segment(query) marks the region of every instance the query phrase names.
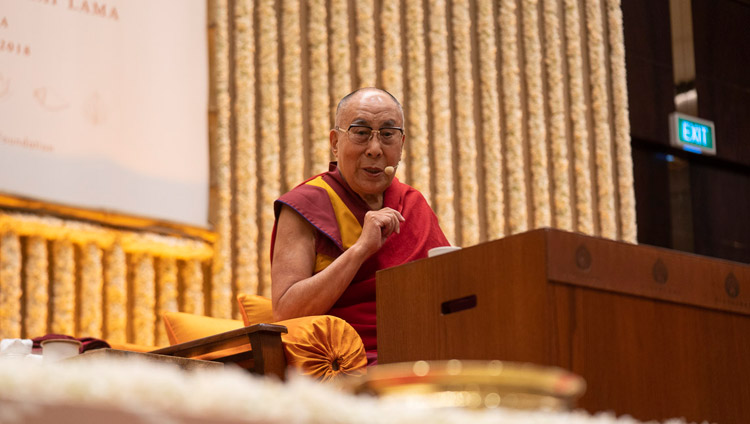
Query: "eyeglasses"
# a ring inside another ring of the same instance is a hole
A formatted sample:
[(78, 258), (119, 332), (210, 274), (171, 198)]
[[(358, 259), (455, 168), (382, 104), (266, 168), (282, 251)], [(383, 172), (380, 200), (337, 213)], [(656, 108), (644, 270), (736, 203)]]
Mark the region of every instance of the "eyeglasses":
[(345, 130), (337, 126), (335, 129), (347, 133), (351, 142), (361, 145), (364, 145), (368, 143), (375, 133), (377, 133), (382, 144), (385, 145), (391, 145), (395, 144), (401, 140), (404, 133), (403, 129), (398, 127), (385, 127), (375, 130), (368, 126), (354, 124), (349, 126), (347, 130)]

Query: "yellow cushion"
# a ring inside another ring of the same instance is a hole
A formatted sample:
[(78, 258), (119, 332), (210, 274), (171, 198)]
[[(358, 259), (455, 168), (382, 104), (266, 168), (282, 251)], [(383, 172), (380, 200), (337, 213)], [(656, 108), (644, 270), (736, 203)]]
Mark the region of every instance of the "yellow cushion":
[(179, 312), (166, 312), (162, 316), (165, 325), (168, 338), (171, 345), (182, 343), (193, 340), (214, 335), (244, 327), (243, 322), (239, 320), (225, 319), (203, 316)]
[(247, 326), (263, 323), (273, 323), (272, 303), (270, 299), (258, 295), (240, 294), (237, 297), (244, 323)]

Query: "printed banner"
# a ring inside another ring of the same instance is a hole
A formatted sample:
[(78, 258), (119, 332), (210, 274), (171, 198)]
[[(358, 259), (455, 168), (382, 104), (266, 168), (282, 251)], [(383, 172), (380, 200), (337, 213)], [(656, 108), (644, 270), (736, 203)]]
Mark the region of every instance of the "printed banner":
[(0, 193), (75, 207), (158, 219), (206, 228), (208, 224), (208, 72), (205, 0), (174, 1), (170, 0), (85, 1), (81, 0), (0, 0), (0, 180)]

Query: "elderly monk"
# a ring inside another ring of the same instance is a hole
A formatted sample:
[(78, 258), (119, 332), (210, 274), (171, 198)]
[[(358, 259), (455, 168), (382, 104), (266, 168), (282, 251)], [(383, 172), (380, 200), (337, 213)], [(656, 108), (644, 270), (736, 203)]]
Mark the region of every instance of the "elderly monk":
[(336, 127), (330, 131), (330, 145), (337, 162), (331, 162), (329, 171), (309, 179), (281, 197), (274, 204), (276, 219), (271, 246), (272, 268), (272, 297), (274, 320), (282, 320), (303, 316), (329, 314), (342, 318), (353, 326), (363, 340), (369, 363), (374, 363), (377, 357), (375, 271), (426, 257), (429, 248), (450, 245), (438, 224), (436, 216), (420, 193), (393, 176), (401, 158), (405, 137), (403, 128), (404, 116), (400, 103), (388, 92), (373, 87), (354, 91), (341, 100), (336, 111)]

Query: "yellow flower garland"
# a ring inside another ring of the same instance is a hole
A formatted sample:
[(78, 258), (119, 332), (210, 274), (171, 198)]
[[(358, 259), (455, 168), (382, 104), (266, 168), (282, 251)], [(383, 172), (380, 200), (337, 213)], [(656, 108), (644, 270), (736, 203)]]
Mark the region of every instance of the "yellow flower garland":
[(53, 244), (53, 278), (51, 282), (52, 312), (51, 332), (59, 334), (75, 335), (75, 273), (74, 250), (73, 244), (67, 240), (55, 240)]
[(356, 59), (357, 67), (357, 72), (360, 87), (366, 87), (375, 86), (377, 82), (375, 45), (374, 0), (355, 0), (356, 26), (357, 31), (356, 35), (357, 55)]
[(430, 0), (429, 32), (430, 48), (432, 89), (430, 100), (432, 105), (433, 143), (432, 149), (435, 159), (435, 174), (436, 178), (435, 209), (442, 229), (449, 241), (453, 243), (456, 238), (454, 202), (453, 167), (453, 149), (451, 139), (451, 115), (448, 49), (447, 41), (448, 37), (446, 22), (446, 4), (444, 0)]
[(183, 283), (183, 303), (180, 309), (181, 311), (198, 315), (203, 315), (205, 311), (204, 304), (205, 304), (203, 288), (203, 271), (201, 263), (197, 260), (190, 260), (184, 262), (183, 266), (179, 269), (180, 278)]
[(211, 142), (213, 143), (212, 156), (213, 188), (215, 195), (212, 200), (214, 229), (218, 235), (214, 248), (211, 294), (211, 312), (213, 316), (227, 318), (231, 317), (231, 282), (232, 278), (231, 261), (231, 197), (231, 131), (230, 127), (231, 109), (231, 99), (229, 91), (229, 40), (227, 16), (227, 0), (212, 0), (214, 23), (214, 82), (215, 86), (217, 115), (215, 135)]
[(348, 0), (330, 0), (331, 6), (328, 10), (331, 24), (329, 31), (330, 58), (329, 65), (331, 74), (330, 87), (331, 91), (330, 106), (330, 111), (331, 123), (335, 118), (335, 111), (338, 101), (353, 90), (351, 79), (351, 60), (349, 38), (349, 27), (348, 23), (349, 19), (348, 8), (349, 4)]
[(516, 4), (515, 0), (501, 0), (499, 21), (501, 33), (502, 57), (502, 78), (504, 101), (505, 124), (506, 170), (508, 177), (508, 187), (509, 229), (511, 234), (525, 231), (528, 227), (526, 191), (526, 164), (523, 151), (523, 113), (521, 105), (521, 91), (518, 52)]
[(574, 230), (587, 234), (594, 234), (594, 228), (592, 212), (592, 203), (589, 150), (588, 118), (583, 85), (583, 72), (580, 29), (580, 21), (578, 7), (578, 0), (564, 0), (565, 8), (564, 14), (565, 18), (566, 53), (568, 66), (570, 106), (570, 117), (573, 133), (575, 185), (576, 191), (576, 224)]
[(236, 282), (237, 292), (257, 294), (259, 280), (258, 257), (258, 228), (256, 221), (257, 189), (258, 185), (255, 128), (255, 63), (254, 58), (255, 50), (253, 21), (253, 0), (240, 0), (235, 3), (235, 76), (236, 98), (234, 109), (236, 120), (236, 146), (234, 174), (236, 187), (234, 195), (235, 203), (235, 228), (236, 238), (233, 247), (235, 251), (235, 259), (234, 278)]
[(31, 236), (27, 238), (26, 249), (26, 260), (24, 271), (26, 284), (25, 288), (26, 306), (24, 321), (26, 337), (36, 337), (47, 334), (49, 291), (49, 281), (47, 240), (39, 236)]
[(596, 183), (599, 224), (599, 235), (612, 239), (617, 239), (617, 228), (614, 207), (615, 196), (613, 191), (615, 187), (612, 175), (612, 158), (611, 132), (609, 121), (609, 107), (606, 74), (607, 67), (605, 58), (601, 8), (601, 3), (597, 0), (585, 0), (589, 64), (589, 74), (591, 89), (591, 104), (593, 116), (595, 143), (594, 149), (597, 179)]
[(568, 149), (568, 136), (565, 122), (566, 118), (564, 84), (563, 78), (565, 74), (564, 64), (562, 58), (559, 21), (560, 17), (559, 3), (555, 1), (544, 1), (544, 24), (546, 73), (548, 90), (547, 91), (549, 114), (548, 122), (552, 168), (552, 180), (554, 223), (554, 227), (568, 231), (573, 229), (573, 219), (570, 206), (570, 187)]
[(154, 316), (155, 306), (155, 277), (153, 259), (151, 256), (142, 254), (132, 255), (132, 261), (131, 266), (133, 278), (132, 282), (133, 290), (133, 309), (132, 313), (133, 343), (143, 345), (154, 346), (155, 324)]
[(177, 273), (177, 267), (176, 260), (172, 258), (158, 258), (156, 270), (157, 288), (158, 296), (156, 300), (156, 322), (155, 331), (156, 329), (155, 342), (156, 346), (164, 346), (169, 345), (167, 334), (161, 320), (162, 313), (167, 312), (179, 311), (178, 300)]
[(487, 222), (487, 239), (492, 240), (500, 238), (505, 234), (505, 226), (502, 159), (500, 113), (497, 79), (497, 49), (493, 6), (491, 2), (479, 1), (477, 5), (477, 28), (479, 45), (480, 89), (483, 158), (483, 164), (485, 172), (485, 191)]
[(614, 122), (617, 174), (617, 189), (619, 197), (620, 227), (620, 235), (622, 240), (633, 243), (637, 242), (637, 234), (633, 180), (633, 169), (630, 139), (630, 131), (628, 105), (628, 100), (623, 32), (623, 24), (620, 0), (607, 0), (607, 15), (608, 19), (612, 88), (612, 101), (614, 113)]
[(476, 173), (477, 150), (476, 145), (476, 135), (474, 123), (474, 92), (471, 53), (471, 27), (470, 6), (467, 0), (454, 0), (452, 4), (453, 37), (453, 53), (455, 73), (456, 131), (459, 138), (458, 146), (460, 207), (461, 213), (461, 243), (466, 246), (475, 245), (480, 241), (480, 234), (478, 218), (478, 179)]
[(126, 256), (122, 247), (119, 243), (115, 243), (104, 255), (105, 267), (104, 279), (105, 285), (105, 305), (106, 311), (105, 322), (106, 326), (104, 336), (109, 340), (116, 343), (122, 343), (127, 342), (127, 269)]
[[(382, 87), (402, 102), (404, 101), (403, 95), (405, 82), (402, 61), (402, 47), (400, 26), (401, 16), (400, 5), (398, 0), (383, 0), (381, 4), (381, 15), (379, 20), (382, 36), (382, 47), (381, 51), (382, 63), (382, 69), (381, 73)], [(398, 176), (401, 181), (405, 183), (409, 183), (408, 174), (408, 156), (402, 154), (402, 160), (398, 169), (399, 173)]]
[[(409, 164), (410, 183), (422, 193), (427, 200), (431, 202), (429, 147), (426, 70), (424, 36), (424, 12), (420, 2), (407, 1), (405, 5), (406, 9), (406, 20), (407, 72), (408, 96), (404, 101), (408, 107), (405, 111), (407, 139), (405, 147), (406, 151), (402, 156), (402, 161)], [(405, 176), (404, 172), (400, 169), (399, 178)]]
[(81, 268), (80, 295), (80, 318), (79, 333), (81, 336), (101, 338), (103, 335), (103, 317), (102, 313), (103, 303), (103, 288), (102, 251), (95, 243), (89, 243), (81, 248), (82, 257), (80, 262)]
[(21, 297), (22, 293), (21, 280), (21, 254), (20, 241), (17, 234), (10, 231), (5, 231), (0, 239), (0, 338), (17, 338), (21, 337)]
[(381, 15), (379, 21), (381, 27), (382, 37), (382, 52), (383, 62), (381, 75), (384, 89), (388, 91), (398, 99), (403, 99), (403, 87), (404, 85), (402, 63), (402, 50), (400, 25), (401, 15), (399, 0), (382, 0)]
[(309, 129), (310, 147), (312, 155), (311, 170), (312, 175), (327, 171), (330, 159), (329, 132), (332, 127), (330, 112), (331, 105), (328, 90), (328, 60), (326, 14), (325, 0), (308, 0), (308, 35), (310, 68), (309, 69), (310, 92)]
[(109, 249), (117, 240), (128, 253), (143, 253), (155, 256), (167, 256), (182, 259), (188, 259), (197, 258), (202, 260), (211, 258), (213, 254), (213, 249), (211, 245), (205, 242), (186, 238), (167, 236), (151, 233), (108, 229), (102, 226), (57, 218), (23, 213), (0, 212), (0, 232), (12, 230), (20, 236), (37, 236), (52, 240), (64, 239), (78, 245), (84, 245), (94, 243), (102, 249)]
[(282, 5), (281, 25), (284, 30), (282, 35), (283, 41), (283, 83), (281, 87), (283, 99), (284, 123), (284, 144), (286, 149), (284, 159), (285, 168), (284, 181), (284, 187), (288, 190), (300, 183), (303, 179), (304, 165), (304, 153), (302, 124), (303, 120), (302, 109), (302, 88), (300, 34), (299, 1), (284, 1)]
[[(277, 19), (274, 0), (262, 0), (257, 3), (259, 16), (259, 43), (257, 47), (260, 51), (259, 62), (260, 78), (259, 78), (261, 102), (259, 106), (261, 119), (260, 126), (260, 156), (262, 177), (261, 188), (261, 199), (260, 224), (261, 252), (268, 252), (270, 248), (270, 237), (274, 221), (273, 208), (269, 207), (280, 194), (280, 182), (281, 178), (279, 164), (280, 156), (279, 135), (280, 131), (279, 120), (279, 88)], [(260, 260), (260, 287), (264, 292), (270, 288), (270, 263), (265, 260)]]
[(523, 38), (525, 65), (524, 69), (525, 73), (527, 108), (527, 135), (530, 157), (530, 171), (533, 213), (533, 228), (546, 227), (551, 225), (547, 149), (547, 139), (545, 123), (545, 109), (542, 76), (542, 55), (539, 37), (538, 8), (538, 0), (523, 0), (522, 9)]

